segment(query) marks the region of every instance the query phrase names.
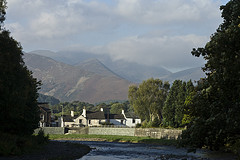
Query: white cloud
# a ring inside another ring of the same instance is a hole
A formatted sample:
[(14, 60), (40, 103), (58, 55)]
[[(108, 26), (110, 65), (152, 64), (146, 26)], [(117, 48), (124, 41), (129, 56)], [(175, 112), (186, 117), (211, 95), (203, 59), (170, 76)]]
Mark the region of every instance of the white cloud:
[(194, 60), (190, 53), (192, 48), (206, 43), (210, 34), (214, 32), (217, 27), (221, 22), (219, 9), (220, 3), (218, 0), (150, 0), (112, 0), (110, 5), (108, 1), (100, 0), (49, 0), (9, 0), (8, 5), (6, 27), (9, 28), (15, 38), (20, 41), (26, 51), (37, 49), (48, 49), (56, 51), (71, 46), (80, 46), (86, 50), (96, 53), (109, 54), (114, 59), (124, 59), (130, 61), (135, 61), (150, 65), (160, 65), (168, 67), (192, 66), (201, 63)]
[[(87, 51), (100, 54), (109, 54), (113, 60), (123, 60), (140, 63), (148, 65), (157, 66), (163, 66), (167, 68), (176, 68), (184, 66), (187, 67), (201, 66), (203, 62), (201, 59), (196, 60), (191, 54), (192, 48), (196, 47), (200, 47), (204, 45), (208, 38), (204, 36), (188, 35), (181, 36), (175, 36), (149, 37), (128, 37), (115, 42), (110, 43), (105, 46), (99, 46)], [(194, 65), (193, 63), (194, 60)]]
[(218, 17), (220, 13), (218, 7), (219, 4), (211, 0), (170, 0), (172, 1), (166, 0), (153, 0), (149, 1), (141, 0), (119, 0), (117, 8), (117, 12), (124, 17), (130, 21), (134, 21), (141, 24), (162, 24), (169, 25), (169, 23), (174, 24), (186, 22), (197, 22), (206, 21), (210, 19)]

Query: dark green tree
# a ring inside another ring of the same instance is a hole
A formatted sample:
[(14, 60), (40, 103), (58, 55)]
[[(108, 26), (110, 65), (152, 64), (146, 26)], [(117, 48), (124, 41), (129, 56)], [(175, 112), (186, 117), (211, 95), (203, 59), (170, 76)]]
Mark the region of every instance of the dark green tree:
[(6, 0), (0, 0), (0, 30), (2, 30), (4, 19), (5, 21), (6, 7), (7, 9), (6, 2), (7, 4)]
[(193, 49), (192, 54), (195, 56), (202, 56), (207, 62), (203, 70), (206, 72), (207, 78), (201, 82), (199, 89), (191, 101), (190, 115), (193, 119), (192, 123), (190, 123), (186, 131), (184, 131), (182, 136), (183, 140), (183, 143), (188, 144), (194, 147), (200, 147), (207, 146), (213, 149), (217, 150), (227, 144), (235, 144), (237, 138), (240, 134), (240, 67), (240, 13), (240, 0), (230, 0), (226, 5), (219, 7), (222, 11), (222, 16), (224, 20), (215, 33), (211, 36), (211, 40), (206, 44), (204, 48)]
[(173, 83), (172, 87), (171, 87), (168, 95), (163, 108), (163, 120), (164, 118), (163, 125), (166, 126), (175, 127), (179, 127), (182, 125), (182, 121), (184, 116), (184, 111), (185, 105), (184, 105), (186, 98), (190, 91), (191, 85), (194, 87), (191, 81), (191, 80), (188, 82), (183, 82), (180, 80), (175, 80)]
[(189, 107), (191, 106), (193, 98), (196, 94), (194, 85), (193, 84), (191, 80), (187, 82), (186, 87), (186, 96), (184, 104), (184, 109), (183, 113), (184, 113), (182, 121), (182, 125), (186, 126), (188, 124), (192, 121), (189, 112), (190, 112), (190, 108)]
[(168, 82), (164, 82), (159, 79), (154, 79), (152, 78), (142, 82), (138, 87), (136, 86), (130, 86), (129, 89), (129, 95), (128, 95), (130, 103), (134, 108), (135, 113), (143, 120), (145, 120), (148, 122), (153, 122), (156, 117), (160, 122), (162, 119), (162, 109), (168, 93), (169, 87), (170, 86)]
[(165, 126), (168, 126), (175, 127), (175, 117), (176, 101), (179, 90), (180, 85), (181, 87), (182, 82), (179, 80), (175, 80), (172, 85), (170, 89), (169, 93), (164, 104), (163, 111), (163, 117), (164, 121), (163, 122)]
[(28, 70), (23, 61), (22, 57), (23, 53), (22, 50), (21, 45), (10, 36), (10, 32), (3, 29), (3, 23), (5, 19), (6, 9), (6, 0), (0, 0), (0, 124), (0, 132), (4, 133), (20, 135), (31, 135), (34, 129), (38, 127), (39, 117), (39, 109), (37, 104), (37, 100), (38, 94), (37, 94), (39, 83), (36, 79), (32, 77), (32, 73)]
[(115, 103), (111, 105), (110, 113), (113, 114), (120, 114), (123, 112), (121, 111), (125, 109), (124, 104), (120, 103)]
[(175, 127), (178, 127), (182, 125), (182, 121), (184, 113), (184, 105), (186, 97), (186, 82), (182, 82), (180, 86), (179, 85), (178, 93), (176, 99), (175, 117)]
[(34, 129), (37, 128), (39, 120), (39, 109), (37, 105), (37, 100), (38, 94), (37, 94), (39, 83), (33, 78), (31, 73), (24, 64), (22, 57), (23, 53), (20, 44), (13, 39), (8, 31), (3, 30), (0, 34), (0, 110), (0, 120), (1, 124), (0, 127), (0, 131), (3, 132), (15, 134), (32, 134)]

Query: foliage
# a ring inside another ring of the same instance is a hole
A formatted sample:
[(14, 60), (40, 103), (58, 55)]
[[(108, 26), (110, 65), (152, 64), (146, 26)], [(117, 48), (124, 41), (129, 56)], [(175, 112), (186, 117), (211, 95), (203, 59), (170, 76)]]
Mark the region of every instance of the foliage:
[(50, 107), (53, 111), (56, 117), (57, 116), (61, 116), (62, 114), (62, 108), (63, 110), (63, 114), (66, 115), (70, 115), (70, 112), (73, 111), (75, 115), (79, 115), (81, 114), (84, 107), (85, 107), (87, 111), (100, 111), (100, 108), (103, 108), (104, 112), (107, 113), (116, 114), (120, 114), (122, 113), (122, 109), (126, 112), (132, 111), (132, 109), (128, 101), (122, 102), (112, 102), (108, 104), (104, 103), (101, 103), (96, 106), (95, 106), (92, 104), (84, 102), (76, 101), (72, 101), (74, 102), (62, 102), (58, 104), (50, 106)]
[(121, 114), (122, 112), (123, 109), (124, 111), (124, 105), (120, 103), (116, 103), (111, 105), (110, 113), (115, 114)]
[(0, 0), (0, 30), (2, 30), (2, 23), (3, 23), (5, 19), (6, 9), (7, 8), (6, 4), (7, 4), (6, 0)]
[(175, 127), (179, 127), (183, 125), (182, 121), (184, 117), (185, 101), (187, 96), (192, 92), (194, 88), (193, 84), (191, 80), (186, 83), (187, 82), (183, 82), (180, 80), (175, 80), (173, 83), (173, 85), (171, 87), (168, 95), (163, 108), (163, 117), (164, 119), (163, 124), (164, 126)]
[(39, 149), (42, 145), (47, 143), (49, 141), (48, 136), (45, 136), (43, 132), (37, 135), (33, 136), (34, 135), (28, 136), (30, 135), (25, 136), (21, 136), (10, 134), (4, 133), (0, 133), (0, 156), (19, 155), (30, 152), (33, 150)]
[(91, 104), (84, 102), (76, 101), (72, 101), (74, 102), (62, 102), (58, 104), (50, 106), (50, 107), (53, 111), (55, 115), (60, 116), (61, 116), (62, 113), (62, 109), (65, 116), (66, 115), (70, 115), (70, 112), (73, 111), (74, 111), (75, 116), (76, 115), (80, 115), (81, 114), (84, 107), (88, 110), (91, 111), (95, 111), (96, 109), (96, 107), (92, 104)]
[(239, 16), (240, 14), (240, 0), (230, 0), (225, 6), (221, 6), (222, 16), (224, 20), (215, 33), (211, 36), (211, 40), (206, 44), (204, 48), (193, 49), (192, 54), (195, 56), (203, 56), (207, 62), (203, 70), (206, 72), (207, 78), (201, 81), (195, 95), (193, 95), (189, 103), (189, 115), (192, 119), (192, 121), (182, 135), (184, 145), (188, 144), (194, 147), (199, 147), (207, 146), (212, 149), (217, 150), (223, 147), (227, 144), (234, 144), (232, 140), (239, 136), (240, 124), (240, 80), (239, 82), (240, 74), (239, 70), (240, 66), (240, 30), (239, 26), (240, 20)]
[(20, 44), (13, 39), (8, 31), (3, 30), (0, 34), (0, 96), (0, 110), (1, 108), (0, 117), (0, 132), (2, 132), (14, 134), (31, 135), (36, 127), (37, 128), (39, 120), (39, 109), (37, 105), (37, 94), (39, 83), (36, 79), (32, 77), (32, 73), (28, 70), (23, 61), (22, 57), (23, 53)]
[(162, 118), (162, 109), (168, 93), (169, 87), (170, 86), (168, 82), (164, 82), (164, 83), (159, 79), (154, 79), (152, 78), (142, 82), (138, 87), (136, 86), (130, 86), (129, 88), (129, 92), (128, 96), (130, 103), (133, 107), (135, 112), (141, 119), (141, 120), (145, 120), (147, 122), (153, 122), (155, 118), (159, 119), (161, 122)]
[(37, 101), (40, 102), (47, 102), (51, 105), (55, 105), (60, 103), (60, 100), (52, 96), (42, 95), (44, 94), (39, 94)]

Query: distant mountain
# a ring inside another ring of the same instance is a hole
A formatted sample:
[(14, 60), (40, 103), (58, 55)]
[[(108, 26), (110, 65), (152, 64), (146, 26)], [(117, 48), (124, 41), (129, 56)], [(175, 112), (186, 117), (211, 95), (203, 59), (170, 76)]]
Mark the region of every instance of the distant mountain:
[(97, 59), (88, 59), (88, 60), (75, 64), (75, 66), (79, 66), (80, 68), (85, 70), (91, 72), (101, 75), (106, 76), (114, 76), (112, 75), (119, 76), (107, 67), (101, 62)]
[(193, 68), (181, 71), (174, 73), (171, 74), (166, 76), (160, 77), (161, 80), (168, 81), (171, 83), (175, 80), (179, 80), (188, 81), (191, 79), (193, 82), (196, 81), (200, 80), (200, 78), (204, 78), (205, 77), (205, 73), (201, 70), (201, 67), (195, 67), (197, 68)]
[[(91, 70), (88, 61), (92, 63), (100, 63), (106, 67), (106, 68), (110, 68), (112, 72), (117, 75), (134, 83), (139, 83), (143, 81), (152, 77), (157, 78), (171, 74), (171, 72), (164, 68), (159, 66), (160, 67), (147, 66), (145, 65), (132, 62), (127, 62), (122, 60), (118, 60), (114, 61), (107, 55), (99, 55), (90, 53), (82, 52), (64, 51), (60, 51), (55, 53), (50, 51), (44, 50), (36, 50), (36, 51), (29, 52), (32, 53), (47, 56), (52, 58), (55, 60), (66, 63), (66, 64), (75, 65), (79, 66), (80, 64), (83, 68), (85, 64), (89, 65), (84, 69), (89, 68), (86, 70)], [(102, 71), (101, 74), (103, 74)], [(93, 71), (96, 72), (98, 71)]]
[(167, 70), (162, 67), (157, 67), (142, 65), (137, 63), (122, 61), (124, 60), (119, 60), (114, 62), (108, 63), (108, 67), (116, 73), (122, 77), (132, 82), (139, 83), (140, 83), (144, 80), (146, 80), (150, 78), (157, 78), (171, 74), (171, 72)]
[[(24, 60), (28, 68), (33, 72), (33, 76), (42, 81), (42, 84), (40, 92), (45, 95), (53, 96), (57, 98), (62, 101), (82, 101), (92, 103), (111, 100), (127, 100), (128, 88), (130, 82), (126, 80), (119, 77), (110, 70), (96, 60), (95, 63), (91, 60), (89, 64), (86, 62), (81, 65), (75, 66), (70, 65), (60, 62), (58, 62), (48, 57), (38, 55), (34, 54), (29, 54), (25, 53)], [(99, 70), (94, 71), (94, 64), (98, 69)]]

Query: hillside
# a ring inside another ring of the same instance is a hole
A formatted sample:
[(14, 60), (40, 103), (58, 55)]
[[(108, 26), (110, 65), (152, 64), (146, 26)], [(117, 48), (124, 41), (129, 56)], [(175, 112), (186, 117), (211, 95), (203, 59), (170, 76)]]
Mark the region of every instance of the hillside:
[(160, 77), (161, 80), (168, 81), (171, 83), (175, 80), (179, 80), (188, 81), (191, 79), (193, 82), (196, 81), (200, 80), (200, 78), (204, 78), (205, 76), (204, 72), (201, 69), (201, 67), (195, 67), (197, 68), (192, 68), (185, 70), (174, 73), (171, 74), (166, 76)]
[[(142, 64), (120, 60), (117, 60), (113, 61), (112, 58), (107, 55), (101, 55), (83, 52), (65, 51), (54, 52), (46, 50), (37, 50), (30, 52), (36, 54), (50, 57), (57, 61), (63, 62), (63, 63), (76, 66), (80, 66), (90, 71), (98, 72), (100, 70), (94, 65), (99, 65), (99, 63), (101, 63), (100, 68), (105, 67), (105, 68), (110, 68), (111, 72), (115, 72), (112, 74), (115, 74), (134, 83), (139, 83), (149, 78), (154, 77), (152, 78), (157, 78), (171, 74), (171, 72), (164, 68), (160, 66), (159, 67), (147, 66)], [(106, 71), (105, 69), (104, 73), (101, 71), (100, 73), (105, 75)], [(90, 61), (93, 66), (88, 65)]]
[(75, 101), (75, 100), (88, 102), (93, 103), (110, 100), (127, 100), (128, 87), (130, 84), (130, 82), (119, 77), (104, 66), (101, 67), (101, 63), (97, 63), (99, 69), (102, 67), (102, 72), (108, 74), (102, 74), (96, 70), (95, 74), (92, 69), (87, 70), (79, 66), (74, 66), (59, 62), (47, 57), (34, 54), (27, 54), (27, 52), (24, 56), (24, 60), (28, 68), (33, 72), (33, 76), (42, 81), (42, 84), (40, 92), (45, 95), (53, 96), (63, 101)]

